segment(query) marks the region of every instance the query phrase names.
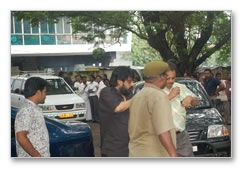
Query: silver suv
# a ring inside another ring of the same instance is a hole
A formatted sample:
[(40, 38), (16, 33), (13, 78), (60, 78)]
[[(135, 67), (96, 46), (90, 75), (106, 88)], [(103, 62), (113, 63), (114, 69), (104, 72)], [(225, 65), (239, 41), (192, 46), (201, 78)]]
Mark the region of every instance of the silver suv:
[(11, 107), (19, 109), (23, 103), (25, 99), (24, 95), (23, 94), (24, 89), (24, 85), (27, 79), (31, 77), (40, 77), (44, 79), (48, 82), (46, 99), (44, 104), (40, 104), (41, 109), (42, 108), (44, 115), (50, 117), (50, 118), (61, 119), (84, 119), (86, 113), (84, 100), (73, 91), (71, 87), (67, 84), (63, 78), (57, 76), (42, 74), (23, 74), (25, 75), (11, 76)]

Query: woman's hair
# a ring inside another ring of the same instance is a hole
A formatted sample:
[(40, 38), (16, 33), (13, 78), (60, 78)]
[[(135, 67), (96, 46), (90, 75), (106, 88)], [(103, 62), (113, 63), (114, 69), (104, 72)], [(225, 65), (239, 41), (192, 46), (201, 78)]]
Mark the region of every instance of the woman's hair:
[(32, 77), (28, 79), (27, 80), (24, 87), (24, 94), (25, 98), (27, 98), (35, 95), (38, 90), (42, 91), (45, 87), (47, 87), (48, 84), (47, 81), (39, 77)]
[(112, 73), (110, 80), (110, 87), (116, 87), (117, 85), (117, 80), (125, 81), (126, 80), (130, 77), (133, 79), (134, 79), (134, 73), (130, 67), (124, 66), (120, 66), (116, 68), (115, 68)]

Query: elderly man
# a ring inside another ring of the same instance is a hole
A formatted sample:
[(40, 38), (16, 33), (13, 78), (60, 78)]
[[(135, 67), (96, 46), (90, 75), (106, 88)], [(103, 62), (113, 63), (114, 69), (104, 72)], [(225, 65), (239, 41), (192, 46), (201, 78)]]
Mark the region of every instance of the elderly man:
[(129, 142), (129, 157), (177, 157), (175, 146), (176, 146), (176, 141), (175, 128), (173, 122), (170, 103), (167, 96), (161, 89), (165, 87), (166, 81), (166, 76), (165, 74), (168, 68), (168, 64), (164, 62), (160, 61), (154, 61), (145, 65), (144, 71), (145, 81), (146, 82), (144, 88), (137, 94), (133, 97), (130, 109), (129, 125), (128, 129), (130, 141)]
[(168, 96), (169, 99), (171, 104), (172, 110), (173, 121), (176, 128), (176, 131), (177, 155), (181, 157), (192, 157), (193, 155), (192, 146), (190, 142), (189, 136), (186, 130), (185, 131), (186, 121), (186, 112), (185, 107), (194, 106), (198, 104), (198, 99), (185, 85), (175, 82), (176, 76), (176, 69), (175, 65), (171, 64), (169, 64), (169, 68), (167, 72), (166, 73), (167, 77), (166, 86), (163, 90)]

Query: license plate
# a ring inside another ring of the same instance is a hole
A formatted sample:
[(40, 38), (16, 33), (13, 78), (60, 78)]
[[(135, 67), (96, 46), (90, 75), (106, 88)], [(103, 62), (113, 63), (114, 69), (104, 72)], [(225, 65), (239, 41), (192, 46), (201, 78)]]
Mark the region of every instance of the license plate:
[(196, 146), (191, 147), (193, 148), (193, 152), (197, 152), (198, 151), (198, 147)]
[(66, 114), (61, 114), (60, 113), (59, 118), (70, 118), (74, 117), (74, 114), (72, 113), (64, 113)]

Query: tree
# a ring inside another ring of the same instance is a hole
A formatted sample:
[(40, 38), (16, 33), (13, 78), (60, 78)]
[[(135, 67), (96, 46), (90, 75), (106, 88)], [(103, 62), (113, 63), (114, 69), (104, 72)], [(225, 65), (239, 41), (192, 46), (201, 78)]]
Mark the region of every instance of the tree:
[(132, 50), (131, 54), (132, 58), (132, 62), (134, 66), (143, 66), (147, 63), (154, 60), (160, 60), (162, 59), (159, 53), (159, 52), (154, 49), (148, 44), (146, 40), (143, 40), (139, 38), (134, 34), (133, 33), (132, 42)]
[(26, 12), (22, 11), (13, 13), (20, 18), (27, 18), (34, 24), (38, 23), (38, 19), (45, 20), (49, 22), (57, 22), (59, 16), (68, 16), (73, 26), (74, 33), (84, 33), (81, 38), (89, 42), (94, 42), (94, 44), (100, 46), (108, 35), (110, 38), (114, 39), (114, 43), (120, 43), (120, 39), (125, 36), (127, 32), (131, 32), (141, 39), (146, 40), (151, 47), (158, 51), (161, 57), (165, 61), (173, 61), (177, 66), (179, 75), (181, 75), (185, 72), (194, 72), (196, 68), (214, 53), (218, 51), (223, 54), (221, 58), (227, 58), (231, 57), (231, 13), (224, 11), (97, 11), (93, 12), (81, 11), (49, 12), (41, 12), (37, 11), (33, 12), (30, 11)]

